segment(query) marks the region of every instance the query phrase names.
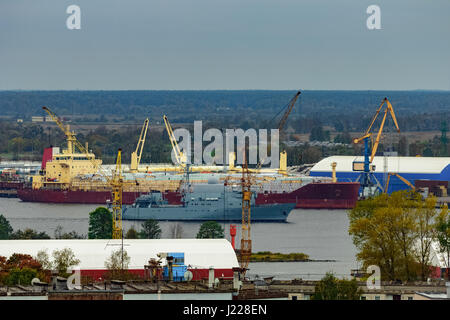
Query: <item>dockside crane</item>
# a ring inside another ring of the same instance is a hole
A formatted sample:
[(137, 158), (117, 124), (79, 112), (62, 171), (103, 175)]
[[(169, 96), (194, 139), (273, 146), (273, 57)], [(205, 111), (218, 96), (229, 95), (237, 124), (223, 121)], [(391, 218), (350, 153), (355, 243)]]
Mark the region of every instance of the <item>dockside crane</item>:
[(131, 155), (130, 172), (134, 173), (138, 172), (138, 168), (141, 160), (142, 153), (146, 138), (149, 123), (149, 119), (147, 118), (146, 118), (143, 125), (137, 145), (135, 151), (131, 153)]
[[(295, 95), (289, 102), (285, 108), (284, 107), (285, 111), (278, 124), (278, 130), (280, 134), (291, 112), (301, 93), (300, 89)], [(265, 159), (260, 159), (256, 167), (257, 170), (261, 169), (261, 168), (264, 163), (264, 161), (267, 159), (263, 158)], [(281, 156), (284, 157), (286, 156), (286, 152), (284, 149)]]
[(118, 239), (122, 238), (122, 198), (124, 182), (123, 180), (121, 164), (121, 148), (118, 151), (115, 170), (111, 177), (102, 172), (97, 162), (96, 162), (90, 157), (87, 149), (76, 139), (74, 131), (70, 131), (69, 125), (65, 126), (53, 112), (49, 108), (44, 106), (43, 109), (49, 114), (52, 119), (65, 134), (66, 134), (68, 143), (68, 149), (70, 153), (74, 153), (74, 147), (76, 146), (80, 152), (86, 154), (87, 158), (93, 163), (94, 167), (99, 169), (98, 171), (111, 187), (112, 199), (112, 239)]
[[(374, 194), (377, 189), (383, 192), (383, 189), (373, 173), (375, 171), (375, 167), (372, 163), (378, 148), (382, 132), (384, 127), (388, 112), (389, 112), (394, 122), (397, 132), (400, 132), (394, 110), (390, 102), (387, 98), (384, 98), (372, 119), (372, 121), (362, 137), (354, 139), (353, 143), (357, 144), (363, 141), (364, 143), (364, 161), (353, 161), (353, 171), (360, 171), (361, 173), (357, 180), (360, 181), (363, 195), (365, 190), (368, 190), (368, 195), (370, 196)], [(373, 142), (371, 148), (369, 145), (369, 140), (371, 140), (373, 134), (371, 131), (374, 124), (384, 105), (386, 106), (381, 124), (377, 134), (375, 142)]]

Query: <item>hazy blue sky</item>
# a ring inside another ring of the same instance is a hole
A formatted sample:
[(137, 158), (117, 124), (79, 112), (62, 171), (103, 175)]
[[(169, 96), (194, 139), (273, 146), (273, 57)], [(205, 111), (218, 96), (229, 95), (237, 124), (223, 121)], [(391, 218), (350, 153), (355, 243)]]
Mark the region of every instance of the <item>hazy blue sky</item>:
[[(450, 90), (450, 0), (380, 0), (374, 1), (356, 0), (148, 0), (0, 0), (0, 89), (299, 89), (439, 89)], [(381, 30), (368, 30), (366, 26), (366, 7), (374, 3), (381, 7)], [(81, 30), (67, 30), (66, 25), (66, 8), (73, 3), (81, 7)]]

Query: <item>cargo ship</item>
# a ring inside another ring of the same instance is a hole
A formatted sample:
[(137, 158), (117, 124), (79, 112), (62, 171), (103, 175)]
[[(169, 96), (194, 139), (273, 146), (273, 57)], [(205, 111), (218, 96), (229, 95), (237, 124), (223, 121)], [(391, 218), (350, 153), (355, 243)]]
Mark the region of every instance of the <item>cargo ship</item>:
[[(61, 152), (57, 146), (44, 149), (40, 173), (31, 177), (31, 182), (17, 189), (17, 196), (23, 201), (34, 202), (57, 203), (106, 204), (111, 201), (111, 194), (110, 187), (104, 177), (97, 172), (102, 162), (92, 153), (85, 154), (66, 149)], [(287, 174), (285, 168), (286, 160), (280, 162), (280, 170), (271, 173), (265, 172), (252, 174), (258, 181), (259, 195), (256, 205), (274, 202), (279, 203), (289, 203), (295, 199), (296, 208), (337, 209), (346, 209), (355, 207), (358, 195), (359, 183), (355, 182), (334, 182), (328, 177), (315, 177), (298, 174)], [(176, 170), (163, 168), (160, 172), (156, 170), (136, 173), (124, 173), (124, 179), (132, 183), (128, 183), (124, 186), (122, 203), (126, 205), (132, 205), (138, 197), (149, 192), (156, 191), (166, 195), (170, 195), (179, 190), (184, 178), (184, 173)], [(227, 168), (222, 166), (222, 172), (202, 171), (193, 172), (190, 176), (190, 183), (194, 185), (205, 183), (215, 180), (226, 185), (241, 181), (240, 168), (234, 167), (234, 163)]]

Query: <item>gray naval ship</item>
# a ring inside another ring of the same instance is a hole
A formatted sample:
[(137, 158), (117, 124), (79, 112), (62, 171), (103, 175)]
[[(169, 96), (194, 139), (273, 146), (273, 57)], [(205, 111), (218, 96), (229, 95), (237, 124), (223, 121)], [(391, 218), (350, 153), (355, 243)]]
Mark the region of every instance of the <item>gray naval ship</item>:
[[(166, 221), (242, 221), (242, 194), (241, 189), (236, 187), (226, 186), (222, 183), (210, 183), (204, 184), (196, 184), (192, 185), (184, 191), (163, 193), (159, 192), (153, 192), (139, 196), (133, 205), (124, 207), (122, 214), (122, 220), (143, 220), (152, 219)], [(258, 203), (258, 193), (253, 191), (251, 203), (251, 221), (278, 222), (285, 222), (289, 214), (296, 204), (294, 200), (292, 203)]]

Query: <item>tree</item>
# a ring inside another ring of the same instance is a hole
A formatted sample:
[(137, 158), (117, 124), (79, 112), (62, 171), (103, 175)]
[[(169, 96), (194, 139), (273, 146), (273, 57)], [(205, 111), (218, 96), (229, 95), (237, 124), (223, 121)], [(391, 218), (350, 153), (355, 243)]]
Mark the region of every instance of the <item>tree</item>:
[(127, 232), (125, 236), (126, 239), (137, 239), (139, 238), (139, 234), (132, 226)]
[(63, 227), (59, 225), (55, 228), (54, 237), (56, 239), (82, 239), (86, 238), (82, 235), (77, 234), (75, 231), (68, 232), (63, 232)]
[(53, 263), (52, 263), (48, 254), (46, 250), (39, 250), (35, 258), (35, 260), (39, 262), (44, 270), (52, 270), (53, 268)]
[(149, 219), (142, 223), (141, 227), (140, 238), (145, 239), (159, 239), (161, 236), (161, 229), (160, 229), (158, 221), (157, 221), (153, 219)]
[(13, 230), (8, 220), (2, 215), (0, 215), (0, 238), (1, 240), (5, 240), (9, 239), (13, 231)]
[(315, 292), (311, 299), (316, 300), (359, 300), (362, 292), (357, 283), (356, 279), (348, 280), (344, 279), (340, 280), (336, 278), (333, 274), (328, 272), (315, 286)]
[(203, 223), (200, 227), (199, 231), (196, 236), (196, 238), (200, 239), (217, 238), (224, 238), (224, 230), (218, 222), (214, 221), (208, 221)]
[(67, 275), (67, 270), (71, 267), (78, 265), (80, 262), (80, 260), (76, 258), (74, 252), (69, 248), (63, 248), (65, 249), (57, 250), (53, 251), (52, 255), (53, 257), (53, 267), (57, 270), (59, 274), (63, 275)]
[[(414, 210), (414, 214), (416, 223), (417, 240), (418, 244), (416, 251), (416, 258), (420, 265), (420, 275), (422, 281), (426, 281), (431, 271), (430, 267), (431, 263), (431, 256), (432, 244), (435, 239), (436, 231), (435, 219), (437, 214), (437, 210), (435, 210), (436, 204), (436, 197), (428, 197), (424, 202), (417, 198), (418, 207)], [(421, 197), (417, 193), (415, 197)]]
[(444, 206), (439, 214), (437, 218), (436, 225), (436, 238), (439, 243), (440, 252), (444, 254), (446, 258), (447, 276), (448, 280), (450, 280), (450, 274), (449, 270), (450, 266), (450, 215), (448, 211), (448, 207)]
[(11, 234), (10, 239), (21, 240), (40, 239), (50, 239), (50, 236), (44, 232), (38, 232), (34, 230), (28, 228), (23, 231), (19, 230)]
[(105, 261), (105, 267), (110, 271), (119, 271), (128, 269), (129, 264), (131, 259), (128, 255), (127, 251), (126, 250), (118, 249), (120, 250), (113, 251), (107, 261)]
[(358, 251), (357, 259), (363, 262), (364, 269), (371, 265), (380, 266), (382, 279), (390, 280), (402, 280), (407, 281), (415, 279), (419, 274), (425, 278), (430, 263), (429, 254), (429, 238), (433, 234), (430, 225), (432, 219), (431, 206), (433, 201), (426, 202), (416, 193), (405, 191), (399, 191), (388, 195), (384, 194), (358, 202), (354, 209), (350, 210), (349, 217), (350, 223), (349, 232)]
[(99, 207), (94, 211), (89, 213), (89, 226), (88, 239), (112, 239), (112, 214), (108, 209), (103, 207)]

